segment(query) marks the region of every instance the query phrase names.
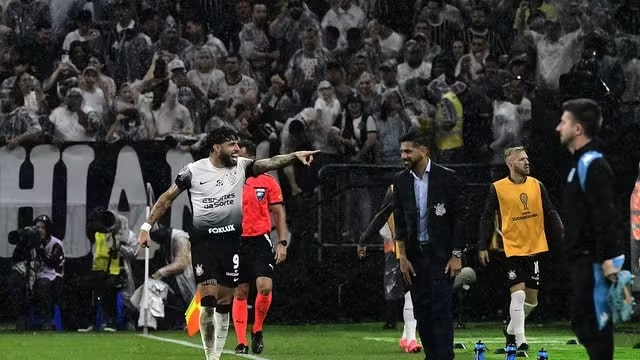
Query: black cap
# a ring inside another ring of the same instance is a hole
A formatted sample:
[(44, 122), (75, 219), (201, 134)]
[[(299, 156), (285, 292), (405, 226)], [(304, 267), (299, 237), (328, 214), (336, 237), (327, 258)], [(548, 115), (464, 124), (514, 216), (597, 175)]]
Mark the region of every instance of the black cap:
[(328, 62), (327, 61), (326, 68), (327, 70), (341, 68), (341, 64), (338, 61), (332, 60)]
[(365, 103), (364, 102), (360, 94), (356, 92), (352, 92), (348, 95), (346, 103), (348, 104), (353, 102), (357, 102), (361, 104)]

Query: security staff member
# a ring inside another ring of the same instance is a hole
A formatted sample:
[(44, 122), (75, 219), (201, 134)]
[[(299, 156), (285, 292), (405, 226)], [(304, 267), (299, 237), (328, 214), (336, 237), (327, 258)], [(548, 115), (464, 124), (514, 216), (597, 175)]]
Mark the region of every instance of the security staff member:
[(479, 229), (479, 261), (485, 267), (489, 262), (489, 253), (486, 246), (496, 232), (501, 239), (506, 258), (506, 265), (503, 269), (511, 295), (509, 311), (511, 318), (506, 330), (508, 344), (515, 344), (522, 352), (529, 349), (525, 335), (525, 319), (538, 304), (538, 291), (541, 285), (540, 266), (540, 255), (548, 252), (547, 234), (545, 232), (545, 224), (550, 225), (552, 238), (558, 239), (562, 237), (563, 225), (542, 183), (530, 175), (529, 159), (523, 146), (505, 149), (504, 156), (510, 175), (493, 183), (490, 188)]
[(414, 307), (414, 313), (418, 323), (417, 327), (427, 359), (450, 360), (454, 358), (453, 345), (453, 280), (462, 267), (462, 250), (465, 245), (465, 226), (467, 213), (465, 202), (464, 190), (455, 172), (432, 162), (429, 157), (428, 140), (414, 129), (403, 135), (400, 141), (401, 155), (406, 169), (395, 176), (393, 180), (394, 192), (393, 211), (396, 228), (396, 238), (398, 245), (400, 267), (404, 280), (409, 284)]
[(563, 212), (566, 228), (565, 243), (567, 247), (566, 251), (571, 267), (571, 284), (573, 291), (571, 318), (572, 327), (579, 340), (586, 349), (590, 359), (605, 360), (613, 359), (613, 327), (611, 321), (600, 313), (596, 316), (597, 305), (594, 301), (594, 293), (598, 287), (596, 285), (607, 281), (605, 277), (614, 279), (619, 267), (614, 266), (612, 259), (620, 254), (621, 242), (623, 236), (618, 206), (615, 200), (614, 188), (615, 178), (611, 168), (601, 153), (594, 139), (600, 130), (602, 122), (602, 115), (600, 107), (595, 101), (588, 99), (576, 99), (564, 103), (562, 117), (556, 129), (560, 136), (560, 141), (573, 155), (573, 166), (568, 176), (563, 201)]

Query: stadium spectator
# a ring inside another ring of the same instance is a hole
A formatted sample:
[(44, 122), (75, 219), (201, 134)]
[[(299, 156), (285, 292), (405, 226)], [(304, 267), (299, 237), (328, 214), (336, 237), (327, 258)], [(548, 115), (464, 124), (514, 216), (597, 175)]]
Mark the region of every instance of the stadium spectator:
[(94, 141), (97, 133), (103, 125), (102, 119), (98, 116), (90, 116), (89, 112), (83, 110), (83, 91), (79, 88), (73, 88), (68, 90), (64, 98), (64, 104), (55, 109), (49, 116), (49, 120), (53, 126), (52, 134), (54, 143), (61, 143), (67, 141)]
[(108, 90), (105, 83), (100, 80), (100, 74), (96, 68), (92, 66), (87, 66), (83, 72), (81, 86), (83, 101), (83, 111), (87, 112), (94, 111), (102, 118), (108, 110), (111, 105), (112, 100), (108, 95)]
[(130, 143), (133, 142), (137, 142), (152, 139), (148, 136), (153, 130), (148, 122), (143, 121), (138, 111), (134, 108), (127, 108), (119, 111), (114, 122), (109, 129), (105, 137), (105, 141), (110, 142), (122, 141)]
[(379, 143), (381, 147), (381, 163), (389, 165), (398, 165), (402, 163), (399, 150), (397, 145), (402, 135), (408, 131), (411, 127), (418, 125), (417, 120), (414, 115), (405, 106), (404, 99), (399, 90), (395, 88), (383, 92), (382, 104), (380, 113), (376, 115), (376, 126), (379, 137)]
[(425, 80), (430, 78), (432, 64), (424, 61), (424, 52), (422, 47), (414, 40), (407, 41), (407, 52), (406, 61), (397, 66), (397, 82), (401, 85), (408, 80), (415, 78), (421, 78)]
[(25, 107), (24, 97), (17, 83), (9, 88), (4, 88), (0, 89), (0, 115), (2, 118), (2, 123), (0, 123), (0, 137), (5, 145), (10, 149), (20, 146), (37, 143), (41, 140), (42, 128), (34, 113)]
[[(276, 18), (272, 21), (269, 27), (270, 35), (275, 39), (278, 44), (280, 54), (287, 60), (295, 58), (295, 53), (303, 47), (305, 42), (312, 41), (311, 38), (307, 38), (305, 34), (314, 33), (313, 40), (320, 45), (322, 42), (320, 38), (321, 28), (316, 16), (310, 12), (302, 0), (286, 0), (286, 6), (282, 6), (280, 11)], [(301, 33), (305, 36), (300, 37)]]
[[(106, 43), (110, 46), (109, 53), (110, 58), (113, 63), (113, 76), (117, 83), (128, 82), (132, 82), (139, 79), (142, 79), (152, 59), (152, 43), (150, 38), (142, 33), (138, 23), (134, 19), (134, 14), (129, 2), (125, 0), (121, 0), (116, 4), (115, 15), (117, 22), (114, 27), (110, 29), (109, 37), (111, 41)], [(72, 61), (80, 70), (84, 69), (84, 64), (78, 64)], [(73, 45), (70, 53), (73, 54)]]
[(326, 49), (319, 46), (318, 31), (311, 27), (306, 29), (302, 32), (303, 46), (292, 55), (289, 61), (285, 75), (287, 81), (295, 91), (299, 93), (304, 104), (309, 104), (312, 100), (319, 82), (325, 79), (328, 63), (332, 58), (331, 53)]
[(184, 53), (184, 52), (191, 44), (188, 40), (181, 36), (179, 25), (173, 17), (168, 17), (162, 25), (162, 30), (158, 39), (154, 44), (157, 52), (165, 52), (171, 55), (172, 58)]
[(216, 61), (214, 52), (212, 51), (210, 47), (204, 47), (196, 54), (195, 61), (195, 67), (187, 73), (187, 78), (194, 84), (199, 87), (206, 96), (210, 105), (212, 105), (213, 101), (218, 95), (217, 82), (218, 84), (219, 79), (224, 78), (224, 74), (220, 69), (216, 68)]
[(272, 70), (277, 67), (277, 63), (280, 58), (280, 52), (276, 49), (275, 44), (270, 38), (267, 27), (268, 23), (268, 17), (266, 3), (254, 2), (253, 9), (253, 21), (245, 25), (239, 34), (241, 45), (239, 52), (247, 60), (248, 70), (248, 75), (255, 80), (261, 93), (267, 90), (267, 83)]
[(223, 42), (211, 34), (208, 33), (207, 28), (206, 19), (194, 15), (193, 17), (188, 19), (184, 30), (186, 39), (190, 41), (191, 45), (184, 50), (180, 56), (184, 61), (187, 69), (191, 69), (195, 68), (195, 59), (198, 52), (204, 47), (208, 47), (213, 53), (216, 61), (221, 61), (229, 54)]
[[(101, 42), (100, 33), (97, 29), (93, 28), (93, 21), (91, 12), (87, 10), (81, 10), (77, 17), (76, 22), (78, 27), (76, 30), (66, 34), (62, 46), (62, 52), (68, 54), (69, 52), (71, 43), (75, 41), (82, 41), (80, 42), (90, 41)], [(96, 49), (100, 49), (101, 45), (93, 46)]]
[(239, 53), (234, 53), (226, 56), (223, 71), (225, 76), (217, 79), (216, 86), (218, 92), (219, 100), (228, 101), (230, 106), (242, 104), (244, 100), (244, 95), (248, 90), (258, 91), (257, 85), (254, 79), (242, 74), (242, 70), (245, 59)]
[(323, 29), (331, 26), (338, 28), (340, 35), (338, 41), (338, 47), (344, 48), (346, 45), (347, 30), (354, 28), (364, 29), (366, 21), (365, 15), (361, 8), (350, 0), (339, 0), (337, 4), (327, 11), (322, 19), (321, 26)]

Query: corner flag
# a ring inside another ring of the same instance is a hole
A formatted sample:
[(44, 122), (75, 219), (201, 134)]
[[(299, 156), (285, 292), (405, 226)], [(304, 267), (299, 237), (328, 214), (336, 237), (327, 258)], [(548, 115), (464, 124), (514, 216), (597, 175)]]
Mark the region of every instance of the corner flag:
[(188, 336), (192, 337), (199, 332), (199, 326), (200, 308), (201, 294), (197, 290), (185, 314), (185, 318), (187, 327)]

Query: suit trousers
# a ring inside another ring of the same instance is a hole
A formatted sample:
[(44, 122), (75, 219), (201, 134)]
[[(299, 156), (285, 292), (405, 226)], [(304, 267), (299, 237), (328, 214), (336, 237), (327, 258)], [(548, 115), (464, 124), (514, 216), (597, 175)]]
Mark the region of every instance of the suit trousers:
[(412, 263), (416, 276), (412, 278), (411, 294), (414, 307), (414, 314), (417, 321), (417, 328), (426, 355), (425, 360), (450, 360), (454, 359), (453, 344), (453, 278), (443, 272), (448, 260), (439, 259), (432, 251), (423, 251)]
[(573, 290), (572, 298), (571, 321), (572, 328), (578, 339), (586, 349), (590, 359), (595, 360), (613, 360), (614, 348), (613, 327), (610, 321), (602, 330), (598, 329), (596, 318), (594, 300), (594, 274), (591, 260), (584, 258), (580, 258), (573, 261), (571, 274), (572, 274), (571, 282)]

